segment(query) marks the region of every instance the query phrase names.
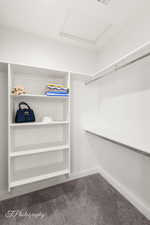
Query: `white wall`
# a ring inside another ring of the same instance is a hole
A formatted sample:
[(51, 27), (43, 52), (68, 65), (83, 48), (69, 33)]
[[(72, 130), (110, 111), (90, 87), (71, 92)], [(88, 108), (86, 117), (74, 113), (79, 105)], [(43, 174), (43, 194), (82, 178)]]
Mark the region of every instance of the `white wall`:
[(53, 40), (41, 38), (28, 33), (19, 32), (11, 30), (0, 29), (0, 61), (10, 61), (14, 63), (26, 64), (29, 65), (45, 67), (76, 72), (87, 73), (91, 74), (91, 73), (95, 72), (96, 62), (96, 53), (91, 51), (71, 46), (72, 45), (63, 44)]
[[(149, 74), (150, 70), (150, 57), (144, 60), (118, 72), (114, 73), (98, 82), (97, 83), (90, 86), (91, 90), (95, 89), (97, 98), (97, 111), (96, 118), (98, 119), (100, 128), (104, 126), (113, 132), (117, 130), (119, 136), (124, 136), (125, 142), (127, 139), (133, 143), (141, 143), (150, 146), (149, 136), (150, 118), (150, 109), (149, 105), (150, 93), (150, 78)], [(94, 136), (88, 134), (87, 136), (90, 146), (95, 145), (93, 151), (97, 151), (99, 148), (99, 154), (98, 154), (101, 171), (105, 171), (105, 174), (119, 185), (120, 189), (129, 196), (130, 200), (150, 218), (150, 181), (149, 177), (150, 171), (150, 158), (135, 152), (129, 149)], [(150, 40), (150, 33), (148, 21), (149, 17), (145, 15), (143, 11), (143, 15), (130, 22), (115, 39), (112, 40), (100, 51), (97, 68), (99, 69), (107, 65), (142, 44)]]
[(136, 17), (131, 18), (130, 17), (128, 21), (116, 35), (107, 42), (107, 44), (103, 46), (104, 47), (100, 49), (98, 56), (97, 63), (97, 71), (101, 69), (105, 66), (109, 64), (123, 56), (129, 52), (142, 45), (145, 43), (150, 41), (150, 34), (149, 25), (148, 21), (150, 20), (149, 9), (150, 8), (144, 8), (143, 12), (141, 9), (141, 14), (137, 14)]
[(85, 79), (83, 80), (79, 77), (74, 78), (73, 80), (72, 78), (72, 98), (71, 113), (72, 117), (71, 118), (72, 124), (71, 128), (72, 134), (72, 140), (71, 144), (72, 152), (72, 169), (77, 173), (83, 171), (89, 170), (90, 171), (95, 170), (98, 168), (99, 164), (96, 154), (93, 152), (93, 148), (88, 144), (86, 135), (83, 128), (84, 128), (84, 122), (87, 110), (89, 107), (89, 98), (90, 94), (86, 88), (84, 82), (85, 84)]

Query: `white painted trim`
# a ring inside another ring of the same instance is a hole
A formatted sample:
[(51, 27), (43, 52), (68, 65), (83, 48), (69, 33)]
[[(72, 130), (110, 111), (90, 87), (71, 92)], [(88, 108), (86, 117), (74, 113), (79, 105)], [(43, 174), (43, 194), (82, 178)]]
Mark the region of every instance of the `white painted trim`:
[(57, 177), (55, 181), (48, 181), (51, 183), (42, 184), (42, 182), (37, 182), (37, 184), (35, 188), (31, 187), (32, 188), (26, 188), (26, 190), (16, 191), (15, 193), (15, 190), (9, 193), (5, 191), (1, 191), (0, 194), (0, 201), (1, 201), (15, 197), (26, 194), (36, 191), (53, 186), (70, 181), (80, 178), (97, 173), (99, 173), (99, 169), (98, 168), (94, 168), (89, 170), (84, 170), (78, 173), (72, 173), (68, 176)]
[(104, 169), (102, 167), (98, 167), (100, 168), (98, 169), (101, 176), (103, 176), (108, 182), (109, 183), (119, 192), (136, 208), (146, 217), (150, 220), (150, 207), (144, 204), (144, 202), (140, 201), (142, 200), (137, 197), (139, 196), (136, 196), (122, 184), (111, 175)]

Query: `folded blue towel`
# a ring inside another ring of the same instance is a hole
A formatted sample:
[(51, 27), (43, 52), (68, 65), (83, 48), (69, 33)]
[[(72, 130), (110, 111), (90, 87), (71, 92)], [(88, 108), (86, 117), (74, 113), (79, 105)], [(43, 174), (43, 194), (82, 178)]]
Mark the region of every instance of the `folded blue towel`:
[(66, 91), (48, 91), (45, 93), (49, 93), (60, 94), (68, 94), (68, 92)]
[(69, 96), (69, 94), (67, 93), (62, 94), (60, 93), (46, 92), (45, 95), (50, 96)]

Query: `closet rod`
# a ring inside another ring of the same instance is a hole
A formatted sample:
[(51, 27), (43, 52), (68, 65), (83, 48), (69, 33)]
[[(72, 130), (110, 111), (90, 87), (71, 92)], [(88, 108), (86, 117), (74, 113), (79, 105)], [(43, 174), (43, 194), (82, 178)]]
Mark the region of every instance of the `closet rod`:
[(117, 71), (130, 65), (135, 63), (136, 62), (141, 60), (149, 56), (150, 56), (150, 52), (147, 53), (141, 56), (136, 58), (133, 60), (132, 60), (125, 64), (120, 66), (117, 66), (117, 63), (115, 66), (115, 63), (111, 71), (107, 71), (102, 74), (104, 75), (98, 75), (93, 78), (92, 78), (85, 82), (86, 85), (97, 80), (104, 78), (106, 76), (110, 75), (112, 72)]

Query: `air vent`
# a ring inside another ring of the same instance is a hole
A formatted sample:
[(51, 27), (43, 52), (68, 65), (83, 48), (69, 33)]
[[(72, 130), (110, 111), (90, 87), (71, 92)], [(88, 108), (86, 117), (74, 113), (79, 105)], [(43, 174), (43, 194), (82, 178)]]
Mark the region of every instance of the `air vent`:
[(105, 5), (108, 5), (109, 4), (111, 0), (96, 0), (99, 2)]

